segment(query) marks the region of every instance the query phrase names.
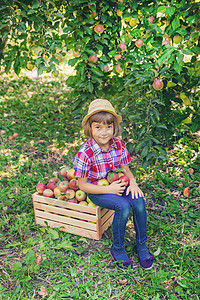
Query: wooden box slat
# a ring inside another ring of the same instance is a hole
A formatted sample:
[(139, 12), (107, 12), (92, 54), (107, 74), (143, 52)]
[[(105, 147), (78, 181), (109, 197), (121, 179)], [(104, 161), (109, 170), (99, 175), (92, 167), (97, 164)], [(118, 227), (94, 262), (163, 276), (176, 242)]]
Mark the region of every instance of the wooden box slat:
[(86, 206), (79, 204), (74, 203), (70, 203), (66, 201), (60, 200), (54, 198), (50, 198), (42, 196), (37, 193), (32, 194), (35, 218), (36, 224), (43, 226), (48, 226), (52, 228), (59, 228), (59, 230), (86, 237), (97, 240), (101, 239), (103, 233), (112, 223), (114, 211), (109, 210), (98, 206), (94, 207)]

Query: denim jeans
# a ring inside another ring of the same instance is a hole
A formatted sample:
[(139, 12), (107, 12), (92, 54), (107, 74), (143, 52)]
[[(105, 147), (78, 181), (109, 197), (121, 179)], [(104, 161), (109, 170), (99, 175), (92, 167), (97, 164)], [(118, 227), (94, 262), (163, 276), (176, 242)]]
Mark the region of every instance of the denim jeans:
[(97, 205), (104, 208), (110, 209), (115, 211), (113, 221), (112, 227), (113, 233), (113, 245), (116, 249), (120, 249), (124, 247), (124, 239), (127, 221), (131, 211), (131, 207), (133, 210), (133, 218), (136, 235), (136, 239), (137, 243), (141, 244), (147, 241), (147, 230), (146, 232), (147, 220), (146, 205), (143, 197), (140, 197), (132, 199), (131, 193), (126, 197), (126, 189), (122, 195), (122, 196), (117, 195), (113, 194), (88, 194), (88, 196), (91, 200), (93, 202)]

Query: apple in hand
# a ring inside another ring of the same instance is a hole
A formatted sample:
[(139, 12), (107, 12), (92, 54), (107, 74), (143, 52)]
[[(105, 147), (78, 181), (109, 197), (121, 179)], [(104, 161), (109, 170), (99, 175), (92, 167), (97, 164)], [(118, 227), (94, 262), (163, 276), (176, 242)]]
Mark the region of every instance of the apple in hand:
[(109, 184), (109, 183), (105, 178), (101, 178), (103, 179), (98, 180), (97, 185), (102, 186), (108, 186)]
[(124, 175), (119, 178), (121, 182), (122, 183), (126, 183), (126, 187), (127, 186), (130, 184), (130, 180), (129, 177), (128, 177), (125, 175)]
[(71, 189), (67, 189), (65, 193), (66, 194), (66, 198), (69, 199), (73, 199), (75, 196), (75, 191)]
[(119, 179), (118, 173), (113, 172), (109, 172), (107, 176), (107, 180), (110, 184), (111, 183)]
[(55, 197), (54, 196), (54, 192), (50, 189), (45, 189), (43, 192), (43, 196), (51, 198)]
[(37, 192), (40, 194), (42, 194), (45, 189), (46, 189), (46, 185), (42, 183), (38, 183), (38, 185), (36, 187)]
[(79, 201), (84, 201), (86, 198), (86, 193), (85, 192), (81, 190), (77, 190), (75, 194), (76, 199)]

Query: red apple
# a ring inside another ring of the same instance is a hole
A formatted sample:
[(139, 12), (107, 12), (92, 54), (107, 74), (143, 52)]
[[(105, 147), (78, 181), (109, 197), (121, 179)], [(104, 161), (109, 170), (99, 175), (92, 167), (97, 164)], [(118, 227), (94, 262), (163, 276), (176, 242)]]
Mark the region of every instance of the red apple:
[(70, 180), (69, 184), (69, 188), (74, 190), (78, 190), (78, 180), (74, 179)]
[(51, 189), (53, 191), (55, 189), (56, 185), (56, 183), (52, 181), (53, 182), (49, 182), (47, 185), (47, 189)]
[(122, 72), (122, 68), (121, 68), (120, 64), (118, 64), (115, 69), (116, 69), (117, 72), (120, 73)]
[(71, 189), (67, 189), (65, 193), (66, 194), (66, 198), (69, 199), (73, 199), (75, 196), (75, 191)]
[(49, 182), (53, 182), (56, 183), (60, 182), (60, 179), (57, 177), (53, 177), (55, 178), (51, 178)]
[(58, 187), (61, 191), (62, 192), (66, 192), (66, 191), (69, 187), (69, 182), (67, 181), (61, 181), (58, 186)]
[(163, 87), (163, 82), (158, 78), (156, 79), (155, 80), (153, 84), (153, 88), (156, 90), (161, 90)]
[(60, 172), (63, 177), (67, 177), (67, 175), (68, 169), (65, 167), (63, 167)]
[(153, 24), (154, 20), (154, 17), (152, 16), (151, 15), (148, 19), (149, 25)]
[(127, 47), (125, 43), (120, 43), (119, 46), (123, 52), (124, 51), (128, 48)]
[(56, 198), (62, 193), (61, 191), (57, 186), (54, 190), (54, 194)]
[(45, 189), (46, 189), (46, 185), (43, 183), (38, 183), (38, 185), (36, 187), (37, 192), (40, 194), (42, 194)]
[(76, 179), (75, 175), (74, 177), (75, 170), (73, 169), (69, 169), (67, 172), (67, 176), (63, 176), (66, 177), (70, 180), (72, 179)]
[(97, 56), (98, 55), (90, 55), (89, 58), (90, 61), (94, 63), (96, 63), (98, 59)]
[(14, 139), (14, 137), (10, 135), (9, 134), (8, 138), (10, 141)]
[(119, 178), (125, 175), (123, 174), (125, 173), (120, 172), (119, 171), (118, 176)]
[(80, 56), (79, 51), (77, 51), (73, 50), (73, 56), (75, 57), (79, 57)]
[(141, 47), (143, 44), (143, 40), (142, 39), (138, 39), (136, 42), (136, 46), (139, 47)]
[(164, 45), (169, 44), (170, 46), (170, 41), (168, 40), (163, 40), (162, 45)]
[(99, 24), (95, 26), (94, 29), (96, 33), (103, 33), (104, 29), (105, 28), (101, 25)]
[(58, 200), (64, 200), (66, 197), (66, 195), (61, 194), (56, 197)]
[(85, 192), (81, 190), (77, 190), (75, 196), (78, 201), (84, 201), (85, 200), (87, 196)]
[(43, 192), (43, 196), (51, 198), (55, 197), (54, 196), (54, 192), (50, 189), (45, 189)]
[(128, 186), (130, 182), (130, 179), (125, 175), (124, 175), (119, 178), (121, 182), (127, 183), (126, 184), (126, 186)]
[(120, 9), (117, 9), (117, 15), (121, 17), (123, 13), (124, 12), (120, 11)]
[(68, 199), (67, 202), (74, 203), (78, 204), (76, 203), (78, 203), (76, 199), (74, 198), (72, 199)]
[(101, 186), (105, 186), (109, 185), (109, 183), (105, 178), (101, 178), (103, 179), (98, 180), (97, 185)]
[(110, 184), (111, 183), (119, 179), (118, 173), (113, 172), (109, 172), (107, 176), (107, 180)]
[(120, 54), (116, 55), (114, 57), (117, 62), (122, 56), (121, 54)]
[(104, 72), (108, 72), (109, 71), (109, 67), (110, 66), (106, 65), (104, 67)]

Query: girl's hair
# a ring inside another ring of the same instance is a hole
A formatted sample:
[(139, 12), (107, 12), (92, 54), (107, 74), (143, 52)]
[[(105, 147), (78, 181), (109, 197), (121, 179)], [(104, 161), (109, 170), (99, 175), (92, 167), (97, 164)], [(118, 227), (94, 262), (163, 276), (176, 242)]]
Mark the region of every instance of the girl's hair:
[(121, 128), (118, 122), (117, 121), (116, 117), (112, 114), (108, 112), (102, 111), (97, 113), (96, 113), (89, 118), (86, 123), (84, 127), (84, 132), (85, 136), (89, 137), (90, 138), (94, 138), (92, 137), (92, 133), (91, 124), (94, 122), (108, 124), (113, 124), (114, 129), (113, 136), (115, 137), (119, 136), (121, 132)]

